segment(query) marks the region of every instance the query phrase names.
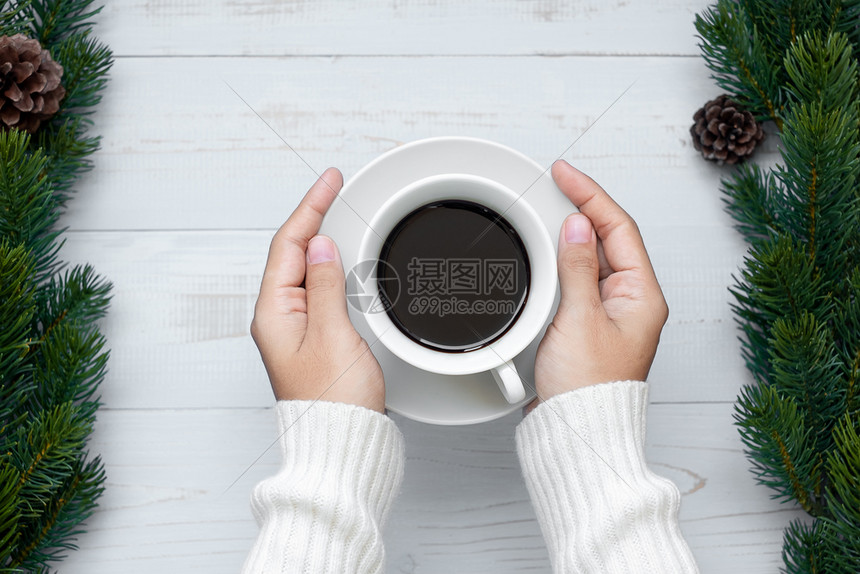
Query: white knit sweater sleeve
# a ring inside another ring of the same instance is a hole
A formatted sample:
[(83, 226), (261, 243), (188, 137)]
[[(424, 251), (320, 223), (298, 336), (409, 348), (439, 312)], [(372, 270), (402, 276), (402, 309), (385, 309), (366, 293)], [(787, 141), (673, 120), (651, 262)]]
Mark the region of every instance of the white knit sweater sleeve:
[(590, 386), (553, 397), (529, 413), (516, 429), (517, 450), (528, 489), (548, 548), (554, 573), (698, 573), (693, 556), (679, 529), (678, 516), (680, 494), (674, 483), (653, 473), (647, 468), (643, 452), (648, 386), (643, 382), (623, 381)]
[(330, 573), (384, 573), (385, 557), (381, 531), (402, 480), (405, 456), (403, 437), (393, 421), (383, 414), (357, 406), (323, 401), (279, 401), (276, 406), (283, 464), (277, 475), (260, 482), (253, 491), (250, 503), (260, 531), (243, 568), (243, 574), (296, 573), (317, 574)]

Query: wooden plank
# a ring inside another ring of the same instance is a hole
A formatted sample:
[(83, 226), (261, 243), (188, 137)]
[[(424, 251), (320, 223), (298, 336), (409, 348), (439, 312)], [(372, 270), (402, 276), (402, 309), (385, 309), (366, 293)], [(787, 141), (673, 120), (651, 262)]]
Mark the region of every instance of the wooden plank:
[(97, 33), (120, 55), (203, 55), (338, 55), (467, 54), (471, 55), (526, 54), (697, 54), (693, 25), (694, 15), (710, 3), (704, 0), (616, 1), (518, 0), (466, 2), (427, 0), (390, 1), (384, 0), (261, 0), (247, 3), (233, 0), (120, 0), (106, 3)]
[[(107, 405), (118, 408), (214, 407), (262, 407), (271, 403), (271, 394), (265, 373), (248, 331), (271, 236), (270, 231), (223, 231), (219, 232), (70, 232), (61, 257), (72, 263), (89, 262), (115, 284), (113, 303), (104, 325), (112, 355), (102, 393)], [(745, 248), (733, 230), (722, 227), (661, 226), (644, 229), (647, 243), (672, 311), (651, 375), (653, 400), (659, 402), (700, 401), (733, 401), (747, 374), (740, 357), (726, 288)]]
[[(339, 165), (347, 178), (375, 157), (401, 143), (432, 136), (463, 135), (494, 140), (519, 150), (547, 167), (581, 136), (566, 158), (599, 180), (643, 225), (728, 225), (717, 192), (719, 178), (729, 172), (703, 161), (689, 143), (690, 118), (697, 107), (717, 93), (700, 59), (645, 58), (391, 58), (150, 58), (118, 60), (94, 131), (103, 135), (103, 148), (94, 158), (96, 169), (82, 180), (64, 223), (77, 230), (228, 229), (274, 229), (287, 217), (316, 176), (228, 87), (227, 82), (319, 173), (328, 165)], [(635, 80), (635, 84), (605, 116), (600, 116)], [(764, 143), (765, 153), (776, 149), (773, 137)]]
[[(231, 489), (224, 491), (274, 439), (269, 383), (247, 331), (271, 233), (292, 210), (316, 176), (230, 89), (231, 85), (317, 172), (334, 163), (348, 177), (382, 152), (408, 141), (438, 135), (467, 135), (500, 141), (549, 166), (635, 80), (628, 93), (564, 156), (599, 180), (639, 222), (672, 311), (653, 367), (647, 453), (653, 469), (677, 482), (683, 494), (682, 527), (704, 571), (774, 571), (780, 563), (782, 527), (800, 512), (767, 499), (770, 492), (752, 482), (731, 417), (732, 403), (747, 374), (740, 357), (727, 288), (745, 250), (721, 207), (717, 181), (728, 172), (702, 161), (688, 143), (692, 111), (718, 93), (699, 57), (692, 20), (710, 1), (501, 0), (495, 2), (291, 0), (159, 0), (117, 0), (106, 5), (96, 33), (119, 55), (95, 129), (104, 145), (63, 222), (71, 228), (63, 255), (70, 262), (88, 261), (116, 284), (113, 306), (104, 326), (113, 352), (92, 450), (104, 454), (109, 487), (78, 551), (62, 564), (67, 572), (236, 572), (256, 532), (248, 507), (249, 489), (278, 468), (278, 453), (271, 449)], [(407, 572), (468, 571), (550, 570), (546, 553), (513, 451), (512, 437), (518, 414), (484, 425), (451, 428), (423, 425), (394, 416), (408, 438), (407, 478), (386, 534), (390, 571)], [(758, 159), (774, 162), (777, 139), (767, 139)]]
[[(237, 572), (257, 531), (247, 501), (253, 484), (278, 470), (278, 449), (269, 450), (232, 488), (227, 488), (275, 438), (272, 409), (136, 410), (101, 410), (91, 446), (104, 457), (109, 481), (99, 509), (87, 525), (89, 532), (80, 539), (80, 549), (63, 562), (63, 572), (114, 572), (119, 568), (128, 574), (158, 572)], [(464, 572), (512, 572), (530, 569), (549, 570), (547, 553), (522, 479), (513, 446), (513, 433), (519, 414), (491, 423), (465, 427), (434, 427), (394, 417), (407, 439), (407, 466), (403, 490), (397, 500), (385, 535), (390, 572), (443, 572), (455, 563)], [(682, 493), (681, 526), (704, 572), (762, 572), (775, 570), (780, 560), (781, 530), (798, 512), (767, 498), (768, 491), (754, 484), (732, 423), (730, 404), (650, 405), (647, 454), (652, 470), (675, 481)]]

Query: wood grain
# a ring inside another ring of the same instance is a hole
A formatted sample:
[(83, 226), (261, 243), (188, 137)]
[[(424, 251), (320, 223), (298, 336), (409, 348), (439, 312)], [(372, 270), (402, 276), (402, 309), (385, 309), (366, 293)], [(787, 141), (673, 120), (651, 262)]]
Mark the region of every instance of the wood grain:
[[(248, 331), (272, 232), (266, 231), (72, 232), (61, 255), (70, 263), (88, 261), (115, 285), (114, 298), (104, 327), (111, 350), (110, 372), (101, 392), (107, 405), (114, 408), (233, 407), (261, 407), (270, 404), (271, 396), (264, 370)], [(653, 384), (652, 400), (658, 402), (733, 401), (747, 376), (740, 357), (727, 287), (745, 249), (733, 229), (718, 227), (661, 226), (643, 229), (649, 251), (672, 311), (650, 376)]]
[[(255, 482), (276, 472), (279, 462), (278, 446), (271, 449), (227, 491), (228, 486), (276, 439), (272, 409), (239, 408), (235, 409), (106, 409), (101, 412), (91, 447), (102, 454), (107, 468), (107, 490), (80, 546), (62, 565), (65, 573), (125, 572), (130, 574), (155, 572), (237, 572), (256, 533), (247, 498)], [(549, 571), (547, 552), (532, 509), (513, 448), (513, 434), (520, 415), (512, 415), (495, 422), (465, 427), (435, 427), (395, 417), (407, 440), (407, 463), (403, 489), (395, 504), (385, 535), (390, 572), (490, 572)], [(736, 434), (730, 427), (731, 406), (724, 404), (650, 405), (646, 454), (654, 471), (673, 480), (682, 492), (681, 525), (703, 572), (769, 572), (777, 569), (782, 527), (799, 512), (769, 499), (767, 490), (753, 483)]]
[[(98, 168), (85, 178), (64, 222), (76, 230), (229, 229), (277, 229), (319, 173), (331, 164), (340, 167), (347, 178), (375, 157), (403, 142), (440, 135), (466, 135), (497, 141), (520, 151), (547, 167), (576, 141), (564, 157), (597, 179), (643, 225), (727, 225), (716, 186), (723, 171), (704, 162), (688, 142), (694, 109), (716, 93), (700, 60), (665, 58), (543, 58), (537, 66), (534, 58), (391, 58), (192, 59), (186, 58), (147, 58), (118, 60), (95, 128), (103, 135), (103, 149), (93, 158)], [(298, 157), (255, 115), (255, 111), (298, 153)], [(776, 143), (766, 139), (763, 151), (773, 150)], [(252, 110), (233, 93), (230, 86), (246, 99)], [(606, 109), (629, 87), (629, 91), (610, 109)]]
[[(96, 32), (119, 56), (93, 130), (103, 136), (94, 171), (85, 177), (62, 223), (70, 228), (62, 256), (71, 262), (90, 262), (116, 285), (105, 327), (112, 353), (92, 451), (105, 457), (108, 487), (80, 545), (61, 565), (63, 572), (237, 572), (256, 532), (247, 504), (251, 487), (280, 464), (276, 448), (242, 473), (274, 440), (271, 390), (247, 331), (270, 237), (325, 166), (338, 165), (347, 178), (376, 156), (405, 142), (443, 134), (481, 137), (509, 145), (547, 166), (576, 141), (564, 157), (596, 178), (638, 221), (672, 312), (652, 371), (647, 453), (652, 469), (676, 482), (682, 492), (681, 525), (703, 572), (773, 572), (780, 563), (782, 528), (800, 512), (775, 502), (751, 477), (730, 415), (738, 389), (749, 378), (741, 361), (727, 288), (746, 249), (723, 211), (717, 185), (727, 171), (703, 161), (688, 143), (692, 113), (718, 92), (698, 55), (692, 18), (709, 0), (521, 0), (458, 2), (443, 0), (116, 0), (105, 5)], [(549, 571), (548, 557), (519, 471), (512, 439), (518, 415), (468, 427), (433, 427), (394, 416), (407, 438), (407, 476), (385, 536), (391, 573)], [(775, 162), (778, 141), (770, 137), (758, 153), (758, 161)]]
[(456, 2), (431, 0), (185, 0), (115, 0), (106, 4), (97, 33), (121, 56), (231, 55), (395, 55), (414, 54), (447, 55), (455, 54), (480, 55), (637, 54), (688, 55), (697, 54), (692, 17), (707, 5), (706, 1), (661, 0), (657, 2), (645, 0), (519, 0)]

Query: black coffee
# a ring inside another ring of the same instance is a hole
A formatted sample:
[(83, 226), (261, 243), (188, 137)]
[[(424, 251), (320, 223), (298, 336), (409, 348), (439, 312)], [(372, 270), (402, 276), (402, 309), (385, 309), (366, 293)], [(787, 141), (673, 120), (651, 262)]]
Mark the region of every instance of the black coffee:
[(527, 299), (530, 271), (528, 257), (522, 241), (511, 225), (498, 213), (473, 201), (445, 200), (424, 205), (405, 216), (389, 234), (381, 251), (377, 274), (381, 297), (394, 324), (411, 339), (429, 348), (449, 352), (462, 352), (482, 348), (502, 336), (517, 320)]

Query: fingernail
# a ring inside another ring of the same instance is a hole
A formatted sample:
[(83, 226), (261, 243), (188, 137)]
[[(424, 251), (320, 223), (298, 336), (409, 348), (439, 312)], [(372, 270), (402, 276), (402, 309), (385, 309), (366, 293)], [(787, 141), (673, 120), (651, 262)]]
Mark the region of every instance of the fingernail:
[(573, 243), (580, 244), (589, 242), (592, 235), (592, 226), (590, 221), (586, 216), (579, 214), (574, 214), (565, 221), (565, 240), (569, 243)]
[(335, 254), (334, 245), (331, 239), (325, 236), (315, 236), (309, 241), (308, 248), (308, 259), (311, 264), (321, 263), (334, 260)]
[(559, 159), (555, 161), (557, 162), (555, 163), (560, 163), (564, 165), (567, 168), (571, 169), (575, 171), (579, 171), (578, 169), (573, 166), (567, 161), (563, 159)]

